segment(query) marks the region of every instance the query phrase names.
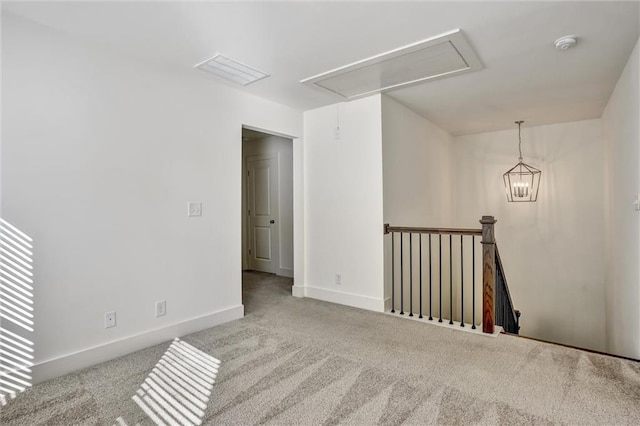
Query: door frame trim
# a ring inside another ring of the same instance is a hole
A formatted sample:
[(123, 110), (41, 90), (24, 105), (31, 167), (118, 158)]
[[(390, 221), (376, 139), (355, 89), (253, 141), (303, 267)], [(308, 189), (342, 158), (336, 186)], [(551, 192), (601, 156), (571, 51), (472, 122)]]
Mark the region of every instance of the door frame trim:
[[(289, 270), (283, 270), (287, 273), (285, 276), (293, 275), (294, 281), (294, 285), (292, 289), (292, 296), (301, 297), (299, 290), (305, 287), (305, 208), (304, 185), (305, 176), (304, 163), (304, 142), (303, 137), (275, 131), (258, 126), (242, 123), (239, 128), (238, 140), (241, 140), (241, 136), (242, 128), (258, 131), (270, 135), (279, 136), (292, 140), (293, 156), (293, 221), (294, 229), (293, 233), (294, 267), (293, 271)], [(243, 163), (242, 152), (241, 148), (241, 164)], [(242, 200), (239, 207), (242, 212)], [(241, 249), (240, 251), (241, 256), (245, 256)], [(242, 241), (242, 233), (239, 240)]]

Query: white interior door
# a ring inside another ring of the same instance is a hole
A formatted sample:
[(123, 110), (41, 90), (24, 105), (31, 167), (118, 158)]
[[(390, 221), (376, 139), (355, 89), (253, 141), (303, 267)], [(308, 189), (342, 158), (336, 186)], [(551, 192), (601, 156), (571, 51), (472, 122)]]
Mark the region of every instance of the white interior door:
[(248, 237), (249, 263), (250, 268), (255, 270), (272, 273), (277, 273), (278, 269), (279, 249), (278, 229), (279, 223), (279, 217), (278, 206), (279, 202), (278, 183), (278, 159), (276, 154), (268, 157), (247, 158), (248, 183), (247, 187), (248, 225), (249, 233)]

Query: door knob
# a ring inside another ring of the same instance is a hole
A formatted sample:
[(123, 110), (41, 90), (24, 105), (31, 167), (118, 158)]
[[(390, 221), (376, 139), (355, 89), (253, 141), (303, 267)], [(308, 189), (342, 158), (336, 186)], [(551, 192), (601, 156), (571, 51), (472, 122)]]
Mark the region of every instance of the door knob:
[(274, 224), (275, 222), (275, 220), (270, 220), (270, 224)]

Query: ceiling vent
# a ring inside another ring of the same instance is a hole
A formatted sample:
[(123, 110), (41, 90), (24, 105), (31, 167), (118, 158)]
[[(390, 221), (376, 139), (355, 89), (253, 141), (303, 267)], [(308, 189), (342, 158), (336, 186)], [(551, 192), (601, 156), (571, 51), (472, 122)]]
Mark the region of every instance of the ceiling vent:
[(245, 86), (267, 77), (269, 76), (269, 74), (229, 58), (219, 54), (217, 54), (209, 59), (194, 66), (194, 68), (198, 68), (223, 78)]
[(460, 30), (456, 30), (370, 57), (300, 81), (331, 92), (349, 100), (381, 92), (409, 86), (436, 79), (482, 69), (482, 64)]

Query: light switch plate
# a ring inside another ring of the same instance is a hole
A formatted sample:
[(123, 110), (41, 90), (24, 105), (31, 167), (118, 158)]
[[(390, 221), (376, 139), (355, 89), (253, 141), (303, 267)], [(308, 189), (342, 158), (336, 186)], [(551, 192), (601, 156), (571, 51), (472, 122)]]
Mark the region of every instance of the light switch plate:
[(188, 216), (190, 217), (201, 216), (202, 214), (202, 203), (200, 202), (189, 202), (188, 205)]

